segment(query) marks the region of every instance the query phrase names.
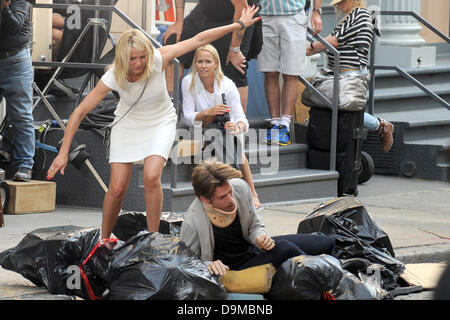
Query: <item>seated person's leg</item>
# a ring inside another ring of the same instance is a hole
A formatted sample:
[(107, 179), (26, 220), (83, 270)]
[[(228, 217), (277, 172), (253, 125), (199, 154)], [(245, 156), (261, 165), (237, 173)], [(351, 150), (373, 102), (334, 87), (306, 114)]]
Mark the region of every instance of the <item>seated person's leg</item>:
[(381, 142), (381, 148), (383, 152), (388, 152), (391, 148), (393, 144), (393, 139), (394, 125), (388, 121), (383, 119), (378, 118), (365, 112), (364, 115), (364, 123), (363, 127), (370, 131), (375, 132), (379, 135)]
[(277, 244), (277, 241), (282, 240), (289, 241), (303, 251), (308, 255), (318, 255), (323, 254), (334, 255), (335, 240), (333, 237), (323, 234), (289, 234), (291, 235), (274, 236), (275, 243)]
[(249, 162), (245, 154), (242, 154), (242, 158), (243, 162), (241, 167), (242, 175), (243, 173), (243, 178), (248, 184), (249, 185), (252, 192), (253, 199), (253, 203), (256, 209), (258, 209), (262, 207), (262, 206), (260, 202), (254, 185), (252, 176), (250, 168)]
[[(281, 239), (275, 240), (275, 247), (271, 250), (267, 251), (258, 249), (259, 248), (254, 247), (251, 249), (252, 253), (257, 253), (249, 260), (239, 267), (239, 271), (240, 270), (264, 264), (272, 263), (276, 269), (285, 261), (293, 257), (306, 254), (300, 248), (291, 242), (287, 240)], [(275, 239), (276, 237), (272, 238)]]

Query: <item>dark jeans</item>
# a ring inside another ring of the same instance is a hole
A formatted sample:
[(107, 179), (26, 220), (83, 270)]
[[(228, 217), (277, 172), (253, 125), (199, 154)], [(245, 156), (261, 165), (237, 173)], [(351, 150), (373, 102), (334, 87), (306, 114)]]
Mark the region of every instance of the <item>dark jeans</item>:
[(25, 48), (12, 57), (0, 59), (0, 92), (2, 92), (6, 101), (6, 110), (8, 123), (12, 125), (12, 143), (14, 147), (12, 154), (14, 160), (13, 166), (17, 168), (23, 168), (32, 169), (34, 164), (35, 146), (35, 137), (33, 113), (32, 104), (33, 106), (33, 91), (32, 87), (33, 79), (32, 59), (28, 48)]
[(239, 270), (264, 264), (271, 263), (277, 268), (285, 261), (293, 257), (301, 255), (316, 255), (325, 254), (333, 256), (334, 255), (335, 239), (330, 236), (322, 234), (291, 234), (271, 237), (275, 242), (275, 246), (272, 250), (268, 251), (261, 250), (253, 245), (249, 252), (249, 259), (244, 262), (238, 269)]

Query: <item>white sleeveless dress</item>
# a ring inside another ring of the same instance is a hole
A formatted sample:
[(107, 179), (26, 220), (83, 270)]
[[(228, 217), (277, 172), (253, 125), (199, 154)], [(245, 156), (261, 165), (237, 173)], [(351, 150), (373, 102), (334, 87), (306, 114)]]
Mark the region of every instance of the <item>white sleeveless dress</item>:
[[(156, 48), (155, 53), (153, 69), (145, 90), (139, 102), (112, 128), (111, 135), (110, 152), (109, 163), (117, 162), (126, 163), (140, 161), (151, 155), (158, 155), (167, 160), (171, 151), (176, 132), (177, 115), (167, 91), (164, 71), (162, 69), (162, 56)], [(133, 83), (127, 82), (126, 90), (121, 89), (114, 79), (113, 68), (105, 73), (101, 78), (106, 86), (118, 92), (120, 96), (120, 100), (114, 114), (116, 122), (138, 99), (145, 85), (145, 81), (141, 81)]]

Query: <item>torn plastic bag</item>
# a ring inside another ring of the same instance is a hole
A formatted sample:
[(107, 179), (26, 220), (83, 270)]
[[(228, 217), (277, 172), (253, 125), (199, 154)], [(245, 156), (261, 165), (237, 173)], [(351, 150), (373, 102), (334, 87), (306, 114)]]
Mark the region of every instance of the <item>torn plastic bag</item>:
[[(75, 295), (89, 300), (89, 295), (88, 290), (79, 277), (79, 267), (95, 246), (99, 239), (100, 235), (99, 229), (71, 226), (59, 226), (57, 227), (43, 228), (35, 230), (27, 234), (16, 247), (5, 251), (0, 254), (0, 265), (5, 269), (17, 272), (37, 286), (46, 287), (51, 294)], [(91, 289), (95, 294), (100, 295), (106, 290), (106, 284), (90, 272), (87, 268), (84, 273), (90, 280)]]
[[(367, 259), (353, 258), (354, 259), (341, 260), (341, 266), (344, 271), (343, 277), (336, 291), (336, 300), (393, 300), (393, 295), (389, 292), (382, 288), (395, 286), (395, 283), (386, 284), (385, 281), (393, 278), (391, 271), (384, 267), (378, 264), (372, 264)], [(381, 275), (384, 273), (388, 273), (388, 275)]]
[(299, 224), (297, 233), (309, 233), (320, 232), (331, 236), (336, 239), (336, 249), (335, 256), (339, 259), (362, 258), (369, 260), (372, 263), (378, 263), (390, 269), (394, 274), (399, 275), (404, 271), (404, 264), (396, 258), (388, 235), (378, 227), (362, 204), (358, 200), (353, 197), (341, 197), (323, 203), (311, 213), (304, 218)]
[[(133, 300), (162, 299), (173, 300), (208, 299), (215, 300), (228, 298), (227, 292), (216, 276), (211, 275), (206, 265), (192, 253), (190, 249), (176, 237), (155, 232), (151, 233), (144, 231), (131, 238), (126, 242), (119, 241), (109, 253), (107, 247), (100, 248), (87, 265), (89, 269), (93, 270), (97, 276), (104, 277), (108, 285), (109, 292), (107, 298), (115, 300)], [(107, 272), (103, 274), (105, 262), (109, 265)]]
[(364, 282), (352, 273), (348, 271), (344, 270), (343, 278), (336, 289), (336, 300), (379, 300), (376, 289), (370, 285)]
[[(380, 287), (377, 297), (381, 299), (385, 299), (389, 298), (387, 292), (383, 292), (381, 288), (388, 290), (394, 289), (398, 284), (398, 276), (386, 267), (377, 263), (371, 263), (369, 260), (361, 258), (353, 258), (351, 259), (341, 260), (341, 267), (346, 270), (357, 276), (362, 281), (368, 280), (367, 282), (372, 282), (377, 288)], [(369, 281), (369, 277), (371, 280)]]
[[(142, 231), (147, 231), (146, 212), (124, 212), (119, 215), (115, 226), (113, 230), (113, 234), (119, 239), (123, 241), (126, 241), (137, 234)], [(158, 231), (163, 234), (171, 234), (178, 236), (180, 232), (181, 225), (183, 221), (184, 217), (182, 213), (166, 212), (162, 212), (160, 220), (160, 226)]]
[(318, 256), (312, 256), (304, 255), (291, 258), (282, 263), (274, 276), (271, 289), (267, 295), (267, 299), (280, 300), (308, 300), (333, 299), (333, 295), (335, 290), (342, 279), (343, 271), (338, 260), (331, 256), (323, 254)]

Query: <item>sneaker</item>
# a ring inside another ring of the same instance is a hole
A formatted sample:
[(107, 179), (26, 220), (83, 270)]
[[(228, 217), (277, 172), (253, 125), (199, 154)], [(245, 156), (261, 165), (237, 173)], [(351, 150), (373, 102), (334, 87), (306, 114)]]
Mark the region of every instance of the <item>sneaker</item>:
[(291, 144), (290, 132), (289, 132), (287, 127), (284, 125), (279, 125), (278, 128), (278, 137), (276, 134), (273, 138), (272, 136), (272, 142), (281, 146), (285, 146)]
[(15, 174), (13, 178), (14, 181), (24, 182), (33, 180), (32, 179), (32, 170), (27, 168), (19, 168)]
[(391, 148), (393, 144), (393, 139), (394, 125), (388, 121), (381, 119), (379, 119), (380, 123), (380, 126), (377, 132), (377, 133), (380, 137), (381, 143), (381, 148), (382, 152), (388, 152)]
[(272, 141), (272, 136), (271, 138), (272, 132), (273, 130), (277, 130), (278, 128), (278, 126), (274, 124), (269, 124), (267, 131), (266, 136), (265, 142), (269, 145), (270, 145)]

